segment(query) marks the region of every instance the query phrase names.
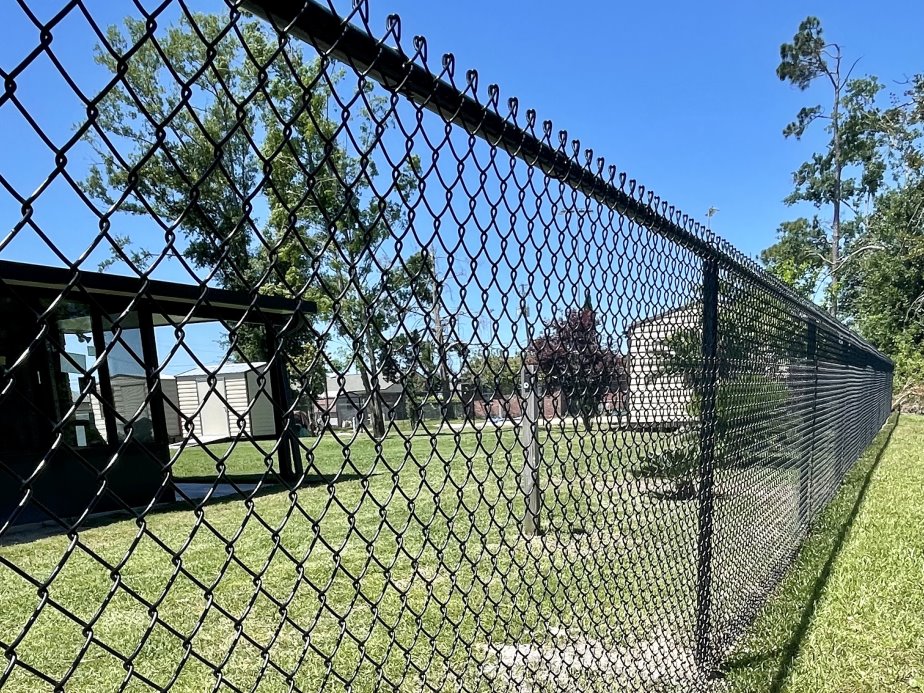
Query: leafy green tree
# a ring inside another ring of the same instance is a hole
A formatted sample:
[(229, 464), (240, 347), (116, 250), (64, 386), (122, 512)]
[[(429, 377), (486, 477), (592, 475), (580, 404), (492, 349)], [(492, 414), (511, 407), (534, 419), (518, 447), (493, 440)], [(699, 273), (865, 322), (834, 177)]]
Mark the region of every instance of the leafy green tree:
[(804, 218), (783, 222), (778, 229), (778, 240), (773, 246), (761, 252), (761, 260), (770, 271), (789, 285), (799, 294), (810, 300), (815, 294), (818, 286), (822, 280), (830, 249), (830, 242), (817, 217), (811, 220)]
[(522, 356), (515, 354), (511, 354), (505, 349), (484, 347), (481, 352), (469, 353), (466, 359), (461, 377), (466, 387), (475, 392), (481, 393), (491, 397), (498, 395), (506, 397), (518, 393), (521, 385)]
[[(109, 27), (106, 38), (116, 53), (98, 46), (95, 60), (117, 77), (116, 86), (101, 100), (90, 140), (99, 157), (84, 183), (89, 194), (107, 207), (106, 216), (119, 212), (153, 217), (164, 231), (159, 242), (112, 236), (113, 258), (144, 272), (168, 256), (204, 271), (220, 287), (315, 300), (320, 307), (318, 319), (331, 321), (334, 333), (351, 347), (349, 366), (358, 369), (370, 398), (374, 433), (384, 435), (384, 419), (376, 379), (381, 370), (377, 349), (403, 319), (399, 298), (414, 281), (405, 264), (395, 262), (390, 240), (407, 225), (402, 205), (392, 200), (415, 189), (417, 160), (410, 157), (401, 169), (380, 177), (373, 153), (375, 140), (388, 122), (379, 112), (384, 105), (368, 92), (350, 115), (350, 138), (342, 137), (342, 122), (327, 114), (338, 111), (330, 80), (320, 78), (318, 61), (306, 59), (295, 44), (280, 52), (277, 38), (259, 22), (239, 21), (236, 32), (226, 32), (227, 19), (216, 15), (197, 14), (179, 19), (153, 42), (144, 21), (128, 18), (122, 27)], [(285, 352), (302, 388), (323, 387), (328, 329), (322, 335), (306, 324), (285, 337)], [(251, 359), (267, 357), (262, 329), (244, 325), (233, 330), (228, 343), (233, 353)]]
[(444, 416), (449, 419), (456, 417), (452, 394), (455, 375), (449, 363), (455, 358), (465, 357), (467, 346), (455, 337), (452, 330), (447, 330), (440, 317), (443, 304), (441, 282), (438, 278), (433, 255), (425, 250), (410, 257), (406, 263), (401, 281), (394, 282), (389, 288), (389, 300), (396, 304), (398, 314), (415, 317), (427, 324), (425, 328), (410, 327), (410, 320), (404, 319), (393, 336), (378, 345), (378, 356), (385, 379), (403, 385), (405, 398), (413, 411), (420, 411), (424, 404), (439, 401), (444, 408)]
[(891, 97), (889, 108), (885, 109), (877, 126), (888, 145), (887, 154), (893, 187), (877, 196), (862, 245), (866, 251), (845, 268), (843, 276), (846, 309), (863, 335), (895, 360), (896, 366), (896, 385), (899, 389), (914, 388), (924, 381), (924, 75), (916, 75), (907, 81), (904, 92)]
[(815, 121), (825, 121), (829, 139), (824, 151), (814, 154), (793, 173), (795, 190), (785, 199), (789, 205), (807, 201), (820, 210), (831, 209), (831, 229), (822, 233), (822, 222), (817, 214), (812, 220), (803, 218), (780, 225), (777, 242), (762, 253), (766, 266), (805, 295), (812, 296), (825, 284), (829, 309), (835, 317), (839, 311), (842, 267), (848, 254), (855, 251), (854, 243), (862, 234), (864, 206), (879, 190), (886, 169), (878, 123), (882, 114), (875, 102), (883, 87), (875, 77), (851, 78), (856, 62), (846, 68), (841, 46), (825, 39), (820, 20), (809, 16), (800, 25), (792, 41), (781, 46), (777, 77), (803, 91), (820, 82), (829, 89), (830, 99), (827, 110), (821, 105), (804, 106), (783, 132), (784, 136), (800, 139)]
[(910, 382), (924, 382), (924, 179), (919, 179), (914, 183), (889, 192), (880, 199), (870, 225), (870, 243), (876, 245), (876, 251), (868, 254), (855, 272), (856, 292), (852, 307), (858, 329), (883, 351), (893, 356), (896, 363), (896, 384), (901, 387)]

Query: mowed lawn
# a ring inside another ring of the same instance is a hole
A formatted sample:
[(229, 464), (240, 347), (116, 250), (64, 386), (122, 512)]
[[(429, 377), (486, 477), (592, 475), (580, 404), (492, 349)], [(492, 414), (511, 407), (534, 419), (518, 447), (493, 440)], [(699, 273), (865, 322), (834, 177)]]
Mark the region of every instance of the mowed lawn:
[(789, 575), (760, 616), (749, 639), (730, 662), (726, 691), (782, 691), (786, 693), (830, 693), (924, 691), (924, 416), (902, 414), (887, 446), (885, 430), (849, 475), (840, 492), (820, 518)]
[[(115, 520), (80, 532), (79, 536), (49, 536), (0, 546), (0, 670), (3, 691), (52, 691), (51, 679), (74, 691), (146, 690), (172, 686), (174, 690), (453, 690), (477, 680), (484, 690), (494, 687), (483, 679), (503, 644), (542, 641), (573, 629), (597, 634), (630, 633), (646, 621), (688, 618), (676, 605), (690, 602), (694, 504), (662, 503), (638, 491), (626, 472), (632, 460), (665, 443), (656, 436), (614, 430), (595, 432), (564, 428), (541, 434), (544, 536), (526, 539), (519, 531), (524, 505), (518, 482), (523, 459), (512, 429), (417, 435), (393, 433), (380, 443), (361, 435), (304, 439), (306, 471), (317, 483), (292, 491), (276, 485), (248, 499), (220, 500), (197, 509), (182, 504), (150, 514), (144, 521)], [(219, 464), (230, 475), (251, 475), (265, 470), (272, 451), (243, 444), (181, 451), (173, 469), (178, 479), (214, 475)]]

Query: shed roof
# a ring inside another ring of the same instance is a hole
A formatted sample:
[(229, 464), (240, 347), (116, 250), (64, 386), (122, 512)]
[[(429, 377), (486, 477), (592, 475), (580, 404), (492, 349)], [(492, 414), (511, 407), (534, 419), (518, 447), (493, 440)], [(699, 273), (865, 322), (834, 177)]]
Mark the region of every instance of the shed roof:
[[(336, 374), (328, 374), (326, 378), (326, 396), (332, 399), (344, 394), (367, 394), (360, 374), (345, 374), (342, 376), (344, 383), (341, 388), (339, 381), (340, 376)], [(401, 385), (387, 381), (378, 377), (379, 391), (383, 393), (400, 393), (404, 390)]]
[(176, 374), (175, 378), (203, 376), (210, 374), (222, 375), (246, 373), (250, 371), (256, 371), (266, 366), (266, 362), (259, 361), (257, 362), (227, 362), (223, 365), (219, 364), (207, 365), (203, 368), (198, 367)]

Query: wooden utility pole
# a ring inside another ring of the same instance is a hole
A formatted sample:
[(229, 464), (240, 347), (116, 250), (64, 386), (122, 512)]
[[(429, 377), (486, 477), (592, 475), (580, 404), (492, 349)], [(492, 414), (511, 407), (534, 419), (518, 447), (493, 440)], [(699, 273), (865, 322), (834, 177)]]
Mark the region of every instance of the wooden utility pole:
[(539, 455), (538, 430), (539, 407), (538, 402), (537, 383), (538, 365), (524, 360), (521, 370), (521, 381), (522, 415), (519, 423), (518, 438), (523, 454), (523, 467), (520, 474), (520, 486), (525, 502), (525, 509), (522, 533), (526, 536), (533, 536), (541, 532), (540, 518)]
[(441, 395), (445, 420), (453, 420), (455, 416), (455, 409), (452, 399), (453, 394), (450, 382), (450, 371), (448, 365), (448, 350), (441, 315), (441, 305), (442, 285), (440, 281), (434, 278), (434, 285), (432, 315), (432, 325), (433, 338), (437, 348), (439, 375), (441, 382)]

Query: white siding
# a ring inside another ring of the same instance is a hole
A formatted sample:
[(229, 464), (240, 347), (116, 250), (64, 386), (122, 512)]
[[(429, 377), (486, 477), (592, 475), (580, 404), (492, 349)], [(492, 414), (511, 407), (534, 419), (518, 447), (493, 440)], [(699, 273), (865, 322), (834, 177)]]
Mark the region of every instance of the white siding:
[[(120, 417), (126, 421), (132, 421), (137, 427), (135, 435), (140, 436), (145, 423), (142, 419), (147, 419), (147, 426), (151, 425), (149, 411), (146, 404), (146, 400), (148, 392), (146, 382), (143, 376), (116, 375), (111, 378), (111, 384), (114, 408)], [(116, 427), (119, 438), (123, 439), (125, 435), (125, 423), (116, 416)], [(149, 429), (148, 434), (149, 436), (153, 429)]]
[(107, 433), (102, 404), (98, 396), (92, 394), (89, 398), (93, 414), (94, 422), (95, 426), (100, 434), (104, 439), (107, 437)]
[(198, 401), (203, 403), (201, 415), (201, 424), (200, 437), (208, 440), (229, 437), (227, 408), (222, 399), (225, 395), (224, 378), (218, 378), (213, 388), (208, 382), (206, 377), (197, 378)]
[[(216, 388), (225, 401), (212, 394), (207, 399), (202, 413), (193, 419), (196, 435), (201, 439), (209, 440), (236, 436), (240, 430), (238, 418), (244, 417), (245, 432), (254, 436), (275, 436), (275, 421), (272, 403), (266, 392), (259, 389), (257, 383), (258, 373), (263, 366), (254, 363), (255, 368), (246, 371), (234, 369), (217, 375)], [(207, 377), (199, 371), (182, 374), (175, 377), (178, 405), (184, 415), (191, 417), (208, 393)], [(268, 372), (265, 390), (270, 391)]]
[[(184, 416), (191, 417), (199, 405), (199, 398), (196, 379), (190, 378), (176, 379), (177, 395), (177, 399), (180, 409)], [(202, 426), (201, 417), (197, 416), (193, 419), (193, 423), (196, 434), (201, 434)]]
[(273, 406), (266, 392), (272, 392), (268, 371), (265, 375), (266, 379), (262, 389), (257, 385), (257, 372), (251, 371), (247, 373), (247, 382), (249, 401), (253, 401), (253, 408), (251, 412), (251, 433), (255, 436), (271, 436), (276, 434)]
[(245, 431), (250, 432), (251, 426), (251, 416), (246, 413), (249, 404), (247, 382), (244, 373), (227, 374), (223, 379), (225, 386), (225, 394), (228, 401), (228, 429), (233, 437), (240, 433), (240, 417), (244, 418), (243, 425)]
[(629, 352), (628, 359), (630, 420), (635, 423), (646, 424), (679, 424), (688, 421), (691, 416), (689, 409), (693, 393), (680, 376), (664, 375), (663, 370), (667, 357), (665, 341), (681, 330), (697, 329), (699, 325), (699, 307), (678, 311), (638, 323), (629, 329)]

